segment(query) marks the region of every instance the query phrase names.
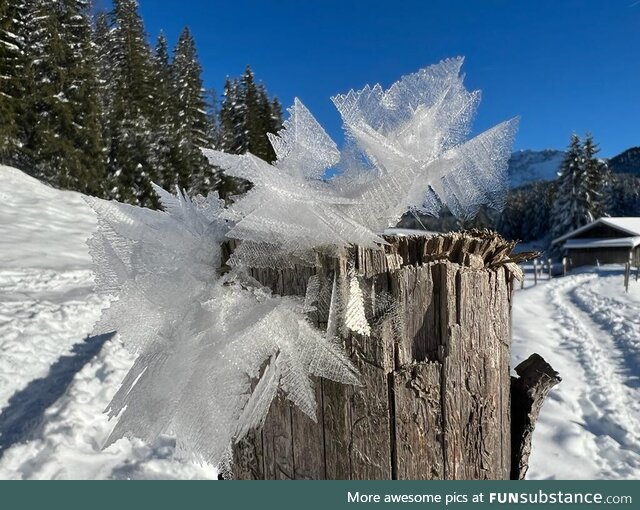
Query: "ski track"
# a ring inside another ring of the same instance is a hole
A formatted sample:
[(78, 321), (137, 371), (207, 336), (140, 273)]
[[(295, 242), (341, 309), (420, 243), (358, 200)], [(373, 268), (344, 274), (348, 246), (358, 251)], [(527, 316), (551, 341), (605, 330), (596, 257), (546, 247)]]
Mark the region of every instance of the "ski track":
[[(581, 388), (578, 403), (582, 412), (582, 426), (590, 433), (599, 453), (597, 460), (603, 478), (636, 478), (640, 470), (640, 394), (637, 384), (640, 366), (637, 362), (639, 353), (640, 329), (636, 311), (629, 305), (599, 294), (593, 289), (599, 276), (595, 274), (586, 274), (562, 279), (548, 284), (550, 301), (557, 309), (556, 316), (564, 347), (575, 353), (576, 360), (584, 371), (588, 384)], [(566, 381), (561, 384), (576, 384), (576, 381)]]

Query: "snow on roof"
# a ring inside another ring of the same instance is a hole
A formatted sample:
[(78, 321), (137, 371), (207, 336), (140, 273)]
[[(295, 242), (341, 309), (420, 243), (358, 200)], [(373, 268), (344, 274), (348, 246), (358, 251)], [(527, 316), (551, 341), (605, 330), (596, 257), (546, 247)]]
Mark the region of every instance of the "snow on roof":
[(615, 238), (595, 238), (573, 239), (567, 240), (564, 245), (565, 248), (598, 248), (621, 247), (634, 248), (640, 244), (640, 236), (633, 236), (635, 237)]
[(426, 230), (415, 229), (393, 228), (386, 228), (383, 233), (385, 235), (394, 235), (402, 237), (405, 236), (427, 236), (436, 235), (437, 232)]
[(572, 231), (552, 241), (552, 245), (566, 240), (578, 234), (590, 229), (599, 224), (605, 225), (614, 228), (631, 235), (632, 236), (640, 236), (640, 217), (604, 217), (577, 229)]

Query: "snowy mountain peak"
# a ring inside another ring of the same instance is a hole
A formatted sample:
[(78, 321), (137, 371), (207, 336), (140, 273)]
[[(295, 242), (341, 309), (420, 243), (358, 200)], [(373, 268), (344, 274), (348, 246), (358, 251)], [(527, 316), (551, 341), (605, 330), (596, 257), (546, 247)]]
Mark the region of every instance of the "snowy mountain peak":
[(563, 159), (565, 155), (565, 151), (550, 149), (540, 151), (530, 150), (521, 150), (513, 153), (509, 161), (508, 172), (510, 188), (514, 188), (537, 181), (547, 181), (555, 179)]

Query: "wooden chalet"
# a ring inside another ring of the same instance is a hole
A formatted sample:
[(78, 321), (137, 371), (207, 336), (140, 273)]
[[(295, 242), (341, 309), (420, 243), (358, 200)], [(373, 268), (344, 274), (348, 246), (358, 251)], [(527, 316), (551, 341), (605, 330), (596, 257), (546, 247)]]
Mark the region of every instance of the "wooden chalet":
[(568, 259), (571, 267), (602, 264), (624, 264), (629, 262), (636, 267), (640, 267), (640, 217), (604, 217), (553, 240), (552, 245), (560, 244), (564, 254)]

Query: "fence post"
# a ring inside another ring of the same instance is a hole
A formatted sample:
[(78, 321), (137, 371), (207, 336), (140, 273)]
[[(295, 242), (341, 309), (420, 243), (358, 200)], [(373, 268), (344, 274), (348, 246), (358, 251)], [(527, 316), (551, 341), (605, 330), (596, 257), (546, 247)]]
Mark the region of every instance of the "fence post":
[[(264, 425), (233, 447), (233, 471), (238, 479), (504, 479), (524, 477), (530, 434), (537, 416), (538, 402), (530, 399), (547, 391), (527, 370), (517, 371), (521, 381), (512, 383), (510, 374), (511, 302), (515, 276), (521, 276), (507, 241), (474, 232), (432, 236), (388, 237), (384, 250), (357, 248), (336, 256), (319, 256), (318, 267), (306, 268), (296, 265), (283, 269), (252, 268), (251, 276), (280, 294), (305, 296), (311, 276), (319, 285), (319, 295), (329, 297), (336, 291), (340, 301), (346, 300), (355, 277), (366, 300), (384, 296), (393, 306), (367, 318), (373, 326), (368, 337), (350, 331), (339, 316), (337, 330), (361, 376), (362, 386), (349, 386), (322, 379), (316, 381), (317, 423), (280, 396), (273, 401)], [(312, 321), (326, 327), (331, 308), (321, 299)], [(511, 388), (523, 386), (525, 391), (511, 395)]]
[(625, 291), (628, 292), (629, 285), (630, 273), (631, 264), (628, 261), (625, 265), (624, 282), (625, 287)]
[(562, 261), (563, 271), (563, 277), (566, 277), (567, 273), (567, 257), (563, 257)]
[(550, 257), (547, 262), (548, 262), (548, 274), (549, 278), (547, 279), (551, 280), (552, 278), (552, 260)]
[(535, 259), (533, 260), (534, 278), (534, 285), (537, 285), (538, 274), (537, 259)]

